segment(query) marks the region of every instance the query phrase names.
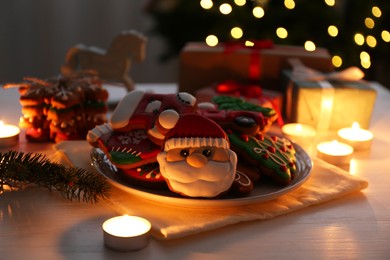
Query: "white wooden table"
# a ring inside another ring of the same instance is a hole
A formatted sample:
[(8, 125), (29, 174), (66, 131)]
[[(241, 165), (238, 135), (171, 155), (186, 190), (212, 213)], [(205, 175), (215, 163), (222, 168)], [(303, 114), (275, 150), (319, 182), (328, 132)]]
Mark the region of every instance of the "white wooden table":
[[(366, 178), (369, 182), (369, 187), (362, 192), (353, 194), (321, 205), (311, 207), (286, 215), (265, 221), (257, 221), (237, 224), (209, 232), (177, 240), (161, 241), (152, 239), (147, 247), (140, 251), (124, 253), (115, 252), (104, 247), (101, 227), (102, 221), (116, 214), (103, 203), (93, 205), (67, 201), (54, 192), (52, 193), (40, 188), (33, 187), (23, 191), (9, 192), (0, 195), (0, 259), (219, 259), (390, 259), (390, 97), (390, 91), (376, 84), (378, 94), (370, 129), (375, 135), (371, 150), (356, 154), (354, 164), (349, 168), (352, 174)], [(19, 96), (16, 90), (0, 90), (0, 120), (16, 124), (20, 115)], [(48, 148), (48, 144), (28, 144), (22, 140), (18, 148), (25, 151), (40, 151)]]

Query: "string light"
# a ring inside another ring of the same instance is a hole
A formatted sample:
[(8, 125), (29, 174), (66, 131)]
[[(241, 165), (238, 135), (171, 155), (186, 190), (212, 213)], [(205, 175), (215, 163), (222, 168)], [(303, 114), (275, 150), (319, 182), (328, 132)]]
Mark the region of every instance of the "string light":
[(246, 0), (234, 0), (235, 4), (238, 6), (244, 6), (246, 4)]
[(315, 46), (314, 42), (310, 41), (306, 41), (304, 45), (305, 50), (310, 51), (314, 51), (316, 50), (316, 46)]
[(283, 39), (287, 38), (288, 34), (287, 30), (285, 28), (281, 27), (280, 27), (276, 29), (276, 34), (279, 38)]
[(390, 35), (389, 31), (385, 30), (383, 30), (381, 34), (381, 36), (383, 40), (383, 41), (388, 42), (390, 42)]
[(341, 67), (342, 63), (342, 58), (340, 56), (336, 55), (332, 57), (332, 64), (336, 67)]
[(335, 4), (335, 0), (325, 0), (325, 3), (329, 6), (334, 6)]
[(336, 26), (332, 25), (331, 24), (328, 28), (328, 34), (332, 37), (336, 37), (338, 34), (338, 28)]
[[(377, 39), (379, 35), (364, 35), (359, 32), (354, 34), (353, 40), (357, 45), (362, 46), (365, 44), (371, 48), (375, 48), (378, 44)], [(367, 16), (364, 20), (364, 26), (369, 29), (373, 29), (378, 21), (374, 19), (382, 17), (382, 10), (377, 6), (373, 6), (371, 9), (372, 17)], [(252, 0), (255, 4), (252, 10), (252, 13), (255, 18), (262, 18), (265, 14), (264, 6), (267, 4), (268, 0)], [(361, 52), (360, 57), (360, 64), (363, 68), (367, 69), (371, 67), (371, 62), (370, 55), (366, 52)], [(236, 26), (230, 30), (231, 37), (235, 39), (241, 39), (244, 35), (244, 29)], [(343, 33), (341, 32), (337, 26), (332, 24), (327, 27), (327, 32), (330, 37), (336, 37)], [(275, 31), (277, 37), (281, 39), (285, 39), (290, 36), (286, 28), (282, 27), (278, 27)], [(232, 4), (224, 3), (219, 6), (220, 13), (226, 15), (230, 14), (233, 10)], [(219, 41), (216, 35), (210, 35), (205, 39), (208, 46), (216, 46)], [(340, 55), (334, 55), (332, 58), (332, 64), (337, 68), (342, 66), (344, 62)], [(214, 4), (212, 0), (200, 0), (200, 4), (203, 9), (208, 9), (212, 8)], [(306, 51), (316, 51), (316, 46), (313, 41), (307, 41), (303, 44)], [(292, 11), (296, 6), (295, 0), (284, 0), (284, 7)], [(385, 42), (390, 42), (390, 32), (387, 30), (382, 30), (381, 35), (380, 33), (381, 39)], [(246, 5), (249, 0), (234, 0), (234, 6), (239, 7)], [(331, 7), (335, 6), (337, 0), (324, 0), (325, 4)], [(252, 42), (246, 41), (246, 46), (251, 46)]]
[(253, 47), (254, 45), (255, 44), (251, 41), (247, 40), (246, 42), (245, 40), (245, 46), (249, 47)]
[(360, 54), (360, 61), (361, 65), (363, 68), (368, 69), (371, 65), (371, 61), (370, 56), (367, 52), (363, 51)]
[(226, 15), (231, 13), (232, 11), (232, 6), (229, 4), (225, 3), (221, 5), (220, 5), (219, 9), (222, 14)]
[(375, 37), (371, 35), (368, 35), (366, 38), (366, 42), (368, 46), (372, 48), (376, 47), (377, 43), (377, 42)]
[(365, 26), (370, 29), (372, 29), (375, 25), (375, 23), (373, 19), (368, 17), (366, 18), (365, 19)]
[(252, 12), (254, 17), (258, 18), (262, 18), (265, 14), (265, 12), (263, 8), (258, 6), (254, 7)]
[(210, 35), (208, 36), (207, 36), (205, 41), (208, 46), (213, 47), (217, 45), (218, 43), (218, 38), (214, 35)]
[(364, 36), (360, 33), (356, 33), (354, 37), (354, 40), (357, 45), (363, 45), (365, 40), (364, 41)]
[(375, 6), (373, 7), (372, 8), (372, 13), (374, 16), (379, 18), (380, 16), (381, 18), (382, 13), (379, 7)]
[(291, 10), (295, 8), (295, 4), (294, 0), (284, 0), (284, 4), (286, 8)]
[(211, 9), (213, 5), (213, 4), (212, 0), (201, 0), (200, 2), (200, 6), (204, 9)]
[(235, 27), (231, 29), (231, 36), (236, 39), (238, 39), (242, 37), (243, 35), (243, 31), (242, 29), (238, 27)]

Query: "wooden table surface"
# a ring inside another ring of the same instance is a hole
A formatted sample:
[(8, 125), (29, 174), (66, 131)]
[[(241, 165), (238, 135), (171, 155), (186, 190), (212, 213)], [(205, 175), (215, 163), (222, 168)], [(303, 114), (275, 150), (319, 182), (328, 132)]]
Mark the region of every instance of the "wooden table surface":
[[(367, 179), (369, 183), (368, 189), (323, 204), (306, 208), (293, 213), (265, 221), (245, 222), (181, 239), (164, 241), (152, 239), (147, 247), (139, 251), (122, 253), (113, 251), (104, 247), (101, 226), (104, 220), (116, 213), (104, 203), (88, 204), (68, 201), (57, 194), (37, 187), (31, 187), (22, 191), (7, 192), (0, 195), (0, 259), (390, 259), (390, 101), (390, 92), (382, 86), (375, 84), (378, 94), (370, 129), (375, 135), (370, 151), (356, 153), (349, 170), (351, 174)], [(17, 125), (20, 114), (19, 95), (15, 89), (7, 90), (0, 89), (0, 119)], [(25, 151), (38, 151), (50, 149), (50, 144), (30, 144), (21, 139), (18, 149)], [(164, 86), (156, 86), (170, 92), (175, 85)], [(157, 85), (144, 85), (143, 87), (153, 87)]]

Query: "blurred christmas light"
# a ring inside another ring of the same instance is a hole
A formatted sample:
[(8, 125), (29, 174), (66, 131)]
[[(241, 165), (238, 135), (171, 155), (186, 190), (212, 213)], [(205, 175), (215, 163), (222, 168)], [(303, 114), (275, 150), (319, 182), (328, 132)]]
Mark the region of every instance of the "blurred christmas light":
[(265, 14), (264, 9), (261, 7), (257, 6), (255, 7), (254, 7), (252, 12), (254, 17), (258, 18), (262, 18)]
[(219, 9), (221, 13), (226, 15), (231, 13), (232, 12), (232, 8), (230, 4), (225, 3), (221, 5), (220, 5)]
[(383, 41), (388, 42), (390, 42), (390, 32), (386, 30), (383, 30), (381, 34), (381, 36), (383, 40)]
[(287, 38), (288, 34), (287, 30), (285, 28), (281, 27), (280, 27), (276, 29), (276, 34), (279, 38), (283, 39)]
[(370, 35), (369, 34), (366, 38), (366, 42), (369, 47), (374, 48), (377, 44), (376, 38), (374, 36)]
[(200, 2), (200, 6), (204, 9), (208, 9), (212, 8), (213, 4), (212, 0), (201, 0)]
[(245, 40), (245, 46), (249, 47), (253, 47), (254, 45), (255, 44), (251, 41), (247, 40), (246, 42)]
[(238, 6), (244, 6), (246, 4), (246, 0), (234, 0), (235, 4)]
[(363, 45), (364, 43), (364, 36), (360, 33), (356, 33), (354, 37), (354, 40), (357, 45)]
[(333, 37), (336, 37), (338, 34), (338, 28), (336, 26), (332, 25), (331, 24), (328, 28), (328, 34)]
[(375, 6), (373, 7), (372, 8), (372, 13), (374, 16), (379, 18), (382, 14), (382, 13), (379, 7)]
[(210, 35), (208, 36), (207, 36), (205, 41), (207, 45), (213, 47), (217, 45), (218, 43), (218, 38), (214, 35)]
[(315, 51), (316, 47), (314, 43), (315, 42), (310, 41), (306, 41), (304, 45), (305, 50), (310, 51)]
[(371, 61), (369, 60), (367, 61), (361, 61), (361, 66), (366, 69), (369, 69), (371, 65)]
[(238, 27), (233, 27), (235, 28), (232, 28), (231, 32), (231, 36), (236, 39), (238, 39), (242, 37), (243, 35), (243, 31), (242, 29)]
[(295, 4), (294, 0), (284, 0), (284, 4), (287, 9), (291, 9), (290, 10), (295, 8)]
[(342, 58), (340, 56), (336, 55), (332, 57), (332, 64), (336, 67), (341, 67), (342, 63)]
[(365, 19), (365, 26), (370, 29), (372, 29), (375, 25), (375, 23), (373, 19), (368, 17), (366, 18)]
[(370, 61), (370, 56), (366, 51), (362, 51), (360, 54), (360, 59), (362, 62), (366, 62)]
[(335, 4), (335, 0), (325, 0), (325, 3), (329, 6), (334, 6)]

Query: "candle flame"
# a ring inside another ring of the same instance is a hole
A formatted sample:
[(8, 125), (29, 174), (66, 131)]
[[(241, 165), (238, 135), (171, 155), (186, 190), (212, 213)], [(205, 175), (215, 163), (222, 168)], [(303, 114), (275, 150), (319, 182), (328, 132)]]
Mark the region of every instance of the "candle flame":
[(333, 146), (338, 144), (338, 141), (337, 140), (333, 140), (331, 143)]
[(302, 130), (302, 125), (301, 124), (297, 124), (296, 127), (296, 131), (301, 132)]
[(1, 119), (0, 121), (0, 126), (1, 128), (4, 124), (4, 123)]
[(359, 123), (358, 122), (354, 122), (352, 125), (352, 129), (356, 130), (360, 129)]

